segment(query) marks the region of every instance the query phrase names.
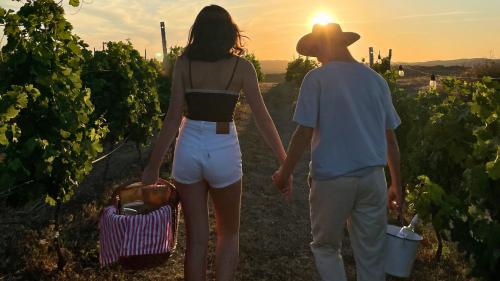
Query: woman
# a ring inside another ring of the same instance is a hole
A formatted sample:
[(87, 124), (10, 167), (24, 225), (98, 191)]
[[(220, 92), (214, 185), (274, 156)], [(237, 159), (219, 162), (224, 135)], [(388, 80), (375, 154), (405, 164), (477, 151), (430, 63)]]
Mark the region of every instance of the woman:
[[(227, 11), (219, 6), (211, 5), (202, 9), (191, 28), (188, 43), (183, 54), (177, 61), (174, 68), (171, 102), (158, 139), (155, 145), (148, 165), (144, 171), (142, 180), (144, 184), (154, 184), (158, 179), (160, 166), (165, 153), (179, 131), (173, 162), (172, 175), (178, 189), (185, 219), (187, 240), (184, 268), (185, 280), (205, 280), (209, 230), (207, 199), (209, 193), (215, 208), (217, 240), (216, 247), (216, 280), (233, 280), (238, 262), (239, 246), (240, 207), (242, 184), (242, 173), (241, 154), (233, 117), (234, 110), (241, 90), (245, 93), (247, 101), (251, 109), (259, 131), (280, 162), (284, 161), (286, 154), (274, 124), (266, 108), (260, 93), (256, 74), (252, 64), (238, 55), (243, 54), (240, 31)], [(182, 117), (184, 105), (186, 105), (186, 116)]]

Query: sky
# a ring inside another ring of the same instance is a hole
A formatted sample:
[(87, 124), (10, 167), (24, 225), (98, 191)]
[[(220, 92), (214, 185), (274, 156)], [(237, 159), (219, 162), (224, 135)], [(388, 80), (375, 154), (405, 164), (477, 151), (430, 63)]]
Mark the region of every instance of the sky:
[[(149, 57), (161, 54), (160, 21), (165, 21), (168, 46), (178, 45), (185, 46), (189, 30), (198, 12), (206, 5), (217, 4), (227, 9), (244, 34), (250, 38), (245, 43), (246, 48), (261, 60), (278, 59), (289, 60), (297, 56), (295, 49), (296, 43), (301, 36), (311, 31), (313, 18), (319, 13), (326, 13), (346, 31), (353, 31), (361, 34), (361, 39), (350, 47), (354, 56), (359, 59), (368, 57), (368, 47), (373, 46), (376, 53), (380, 50), (383, 55), (387, 55), (388, 49), (393, 48), (393, 60), (403, 62), (426, 61), (440, 59), (477, 58), (475, 57), (500, 58), (500, 0), (331, 0), (327, 1), (311, 0), (294, 1), (290, 0), (240, 0), (210, 1), (168, 0), (86, 0), (79, 9), (64, 4), (68, 20), (73, 24), (75, 32), (92, 47), (101, 48), (103, 41), (130, 40), (141, 53), (146, 49)], [(0, 6), (16, 10), (21, 4), (8, 0), (0, 0)]]

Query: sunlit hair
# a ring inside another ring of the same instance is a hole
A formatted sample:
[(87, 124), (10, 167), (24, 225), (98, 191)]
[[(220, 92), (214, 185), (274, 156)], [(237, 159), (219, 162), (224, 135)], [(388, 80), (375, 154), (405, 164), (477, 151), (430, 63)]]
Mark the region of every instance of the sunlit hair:
[(210, 5), (203, 8), (197, 16), (193, 25), (190, 30), (188, 43), (183, 53), (189, 60), (214, 61), (231, 57), (231, 55), (242, 55), (245, 51), (242, 45), (242, 36), (238, 27), (233, 21), (229, 13), (222, 7), (215, 5)]

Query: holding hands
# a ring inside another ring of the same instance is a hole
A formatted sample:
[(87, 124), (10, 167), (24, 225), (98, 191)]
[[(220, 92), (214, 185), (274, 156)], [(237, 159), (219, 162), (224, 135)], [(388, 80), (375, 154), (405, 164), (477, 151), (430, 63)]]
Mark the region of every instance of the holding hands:
[(290, 201), (292, 197), (293, 185), (293, 176), (289, 173), (284, 173), (282, 167), (281, 167), (273, 174), (272, 179), (274, 184), (278, 189), (285, 197), (288, 201)]

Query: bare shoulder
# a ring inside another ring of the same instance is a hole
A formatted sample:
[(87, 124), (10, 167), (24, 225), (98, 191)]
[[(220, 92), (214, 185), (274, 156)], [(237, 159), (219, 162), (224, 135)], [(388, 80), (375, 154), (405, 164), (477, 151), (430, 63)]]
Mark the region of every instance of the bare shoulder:
[(256, 72), (254, 67), (252, 63), (243, 57), (239, 57), (240, 63), (239, 61), (240, 66), (240, 70), (243, 76), (252, 76), (256, 75)]
[(174, 69), (178, 71), (183, 71), (188, 68), (188, 59), (183, 56), (179, 56), (175, 61)]
[(173, 67), (172, 73), (174, 77), (179, 77), (177, 78), (183, 77), (184, 80), (187, 75), (188, 75), (189, 62), (188, 59), (183, 56), (179, 56), (175, 61), (174, 65), (170, 65), (166, 67), (170, 68)]
[(246, 72), (251, 72), (255, 71), (255, 70), (252, 63), (250, 61), (243, 57), (239, 57), (240, 62), (242, 70)]

